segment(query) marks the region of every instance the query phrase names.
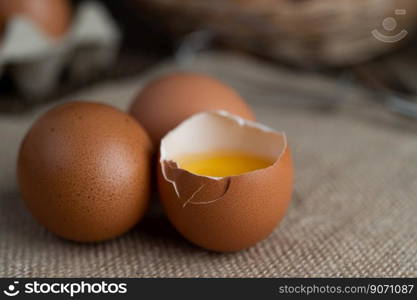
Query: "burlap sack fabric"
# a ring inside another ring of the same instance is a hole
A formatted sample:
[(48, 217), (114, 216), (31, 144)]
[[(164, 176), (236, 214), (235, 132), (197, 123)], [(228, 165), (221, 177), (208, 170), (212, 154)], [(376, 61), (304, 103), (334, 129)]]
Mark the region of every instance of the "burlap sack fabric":
[[(35, 223), (21, 202), (15, 180), (15, 162), (18, 146), (24, 134), (35, 118), (48, 107), (44, 107), (26, 115), (0, 115), (0, 276), (30, 276), (135, 277), (254, 277), (383, 276), (417, 276), (417, 141), (414, 121), (401, 118), (387, 111), (377, 102), (370, 101), (371, 95), (361, 89), (343, 86), (332, 80), (318, 77), (302, 76), (279, 70), (253, 60), (211, 53), (197, 59), (191, 68), (213, 74), (236, 88), (252, 105), (260, 121), (277, 129), (286, 131), (293, 151), (296, 170), (296, 184), (292, 205), (283, 223), (267, 240), (245, 251), (226, 254), (213, 253), (195, 247), (180, 237), (159, 212), (158, 207), (131, 232), (115, 240), (95, 245), (71, 243), (57, 238)], [(102, 101), (125, 109), (130, 99), (145, 82), (146, 76), (92, 87), (69, 98)], [(175, 65), (168, 63), (157, 69), (156, 73), (174, 69)]]

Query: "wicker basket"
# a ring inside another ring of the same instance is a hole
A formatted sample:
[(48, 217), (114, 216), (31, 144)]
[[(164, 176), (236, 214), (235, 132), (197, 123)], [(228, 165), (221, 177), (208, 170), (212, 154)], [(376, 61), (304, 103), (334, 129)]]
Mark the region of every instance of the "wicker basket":
[[(138, 5), (141, 12), (151, 18), (153, 22), (161, 25), (172, 34), (183, 34), (198, 29), (208, 29), (213, 31), (221, 42), (233, 47), (244, 49), (269, 58), (285, 60), (294, 63), (305, 65), (333, 65), (337, 66), (355, 64), (382, 54), (407, 42), (417, 23), (417, 0), (209, 0), (133, 0)], [(397, 42), (384, 42), (376, 39), (371, 32), (376, 29), (387, 36), (392, 36), (404, 29), (408, 31), (408, 36)], [(386, 31), (383, 22), (387, 17), (392, 17), (387, 24), (395, 19), (397, 23), (396, 30)], [(398, 9), (407, 14), (395, 14)]]

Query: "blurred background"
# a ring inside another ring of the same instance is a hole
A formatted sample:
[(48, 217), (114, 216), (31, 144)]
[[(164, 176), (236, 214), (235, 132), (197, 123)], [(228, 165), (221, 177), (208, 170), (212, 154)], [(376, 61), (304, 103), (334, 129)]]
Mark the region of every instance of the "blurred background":
[[(299, 79), (276, 89), (286, 92), (304, 93), (314, 98), (338, 102), (317, 84), (312, 84), (310, 79), (318, 77), (335, 81), (340, 85), (353, 85), (368, 89), (375, 94), (379, 101), (389, 109), (410, 116), (417, 116), (417, 108), (413, 100), (417, 84), (415, 32), (417, 21), (417, 3), (412, 0), (343, 0), (339, 1), (325, 0), (304, 1), (290, 0), (259, 0), (255, 1), (237, 0), (192, 1), (166, 0), (137, 0), (103, 1), (59, 0), (61, 5), (48, 5), (46, 0), (32, 1), (38, 2), (38, 6), (19, 8), (18, 1), (1, 0), (0, 15), (0, 109), (1, 113), (25, 111), (38, 104), (54, 100), (96, 83), (116, 79), (127, 78), (144, 73), (162, 61), (173, 60), (179, 68), (188, 68), (198, 56), (218, 51), (230, 55), (251, 57), (266, 66), (292, 74), (304, 74)], [(242, 70), (239, 74), (250, 74), (250, 70)], [(20, 22), (26, 15), (28, 22)]]

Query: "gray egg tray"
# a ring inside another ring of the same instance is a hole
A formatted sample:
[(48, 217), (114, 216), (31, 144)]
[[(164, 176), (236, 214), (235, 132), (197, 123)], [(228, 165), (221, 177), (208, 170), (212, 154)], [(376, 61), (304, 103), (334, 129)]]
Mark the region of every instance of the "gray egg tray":
[(10, 20), (0, 45), (0, 79), (4, 74), (6, 66), (21, 95), (29, 99), (39, 99), (52, 94), (59, 84), (62, 73), (66, 72), (69, 82), (84, 81), (96, 76), (111, 66), (115, 59), (119, 49), (121, 38), (121, 34), (113, 20), (103, 5), (95, 1), (86, 1), (77, 7), (72, 19), (71, 26), (65, 35), (58, 40), (52, 40), (33, 24), (31, 20), (24, 16), (17, 16)]

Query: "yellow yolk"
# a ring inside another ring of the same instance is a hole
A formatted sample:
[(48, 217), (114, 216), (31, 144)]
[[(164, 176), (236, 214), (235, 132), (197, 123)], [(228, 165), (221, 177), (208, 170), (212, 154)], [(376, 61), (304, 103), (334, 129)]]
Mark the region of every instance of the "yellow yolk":
[(184, 169), (192, 173), (205, 176), (220, 177), (232, 176), (256, 170), (265, 168), (273, 164), (273, 160), (271, 159), (235, 151), (218, 151), (214, 152), (193, 154), (187, 154), (179, 157), (175, 160), (178, 164), (180, 168)]

